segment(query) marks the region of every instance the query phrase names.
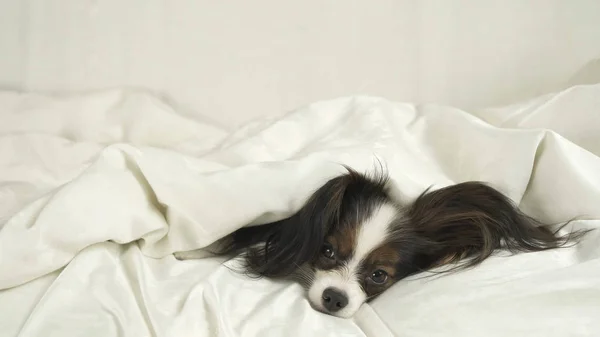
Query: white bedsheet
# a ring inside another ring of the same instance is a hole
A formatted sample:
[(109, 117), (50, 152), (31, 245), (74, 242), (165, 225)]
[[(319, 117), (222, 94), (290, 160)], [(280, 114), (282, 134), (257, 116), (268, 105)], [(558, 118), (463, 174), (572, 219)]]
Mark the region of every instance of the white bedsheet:
[(218, 258), (177, 262), (171, 252), (202, 247), (241, 226), (279, 219), (296, 211), (310, 192), (341, 169), (340, 162), (364, 171), (373, 167), (376, 156), (386, 162), (398, 197), (408, 200), (430, 185), (440, 186), (466, 180), (483, 180), (491, 183), (519, 203), (526, 212), (554, 224), (579, 216), (574, 228), (600, 228), (600, 85), (576, 87), (510, 107), (469, 113), (448, 107), (396, 103), (373, 97), (355, 97), (315, 103), (277, 119), (257, 121), (232, 134), (204, 122), (183, 117), (157, 98), (142, 92), (113, 90), (76, 96), (48, 96), (7, 92), (0, 93), (0, 270), (0, 336), (496, 336), (600, 336), (600, 231), (592, 232), (578, 247), (491, 259), (476, 269), (438, 278), (414, 277), (399, 283), (369, 305), (364, 305), (353, 320), (343, 320), (312, 311), (299, 284), (278, 281), (250, 280), (229, 270)]

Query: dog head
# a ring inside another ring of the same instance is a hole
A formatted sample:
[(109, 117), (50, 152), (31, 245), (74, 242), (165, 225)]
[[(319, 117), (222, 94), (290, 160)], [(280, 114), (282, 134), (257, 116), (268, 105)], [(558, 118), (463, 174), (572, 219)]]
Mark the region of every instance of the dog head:
[(512, 251), (536, 251), (559, 247), (566, 242), (567, 238), (557, 236), (538, 222), (519, 211), (508, 198), (493, 188), (478, 182), (466, 182), (431, 191), (427, 190), (412, 202), (406, 203), (393, 199), (388, 191), (388, 180), (384, 171), (370, 176), (348, 169), (348, 173), (331, 179), (315, 192), (298, 212), (290, 217), (268, 225), (245, 228), (233, 234), (234, 249), (245, 248), (245, 270), (260, 276), (275, 277), (287, 276), (302, 266), (309, 266), (313, 273), (309, 283), (308, 300), (316, 310), (339, 317), (350, 317), (366, 302), (376, 297), (398, 281), (410, 275), (436, 267), (452, 264), (453, 268), (474, 266), (487, 258), (497, 249), (503, 248)]

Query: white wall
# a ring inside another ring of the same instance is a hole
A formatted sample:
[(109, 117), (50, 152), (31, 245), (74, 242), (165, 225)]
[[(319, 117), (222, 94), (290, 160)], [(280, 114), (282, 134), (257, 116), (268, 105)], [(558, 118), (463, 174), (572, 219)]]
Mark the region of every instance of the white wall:
[(149, 88), (166, 93), (188, 112), (207, 115), (231, 127), (258, 116), (279, 114), (311, 101), (354, 94), (382, 95), (395, 100), (447, 103), (467, 108), (502, 103), (556, 89), (585, 64), (600, 56), (600, 0), (413, 0), (312, 0), (294, 1), (268, 0), (238, 1), (180, 0), (0, 0), (0, 87), (30, 90), (82, 90), (126, 85)]

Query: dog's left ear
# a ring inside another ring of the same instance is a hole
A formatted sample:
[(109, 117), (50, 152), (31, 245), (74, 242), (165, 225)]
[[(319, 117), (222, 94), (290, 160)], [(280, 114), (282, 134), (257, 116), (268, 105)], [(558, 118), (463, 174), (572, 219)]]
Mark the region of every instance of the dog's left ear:
[(422, 194), (408, 210), (414, 233), (421, 243), (416, 261), (418, 269), (423, 270), (450, 263), (458, 263), (457, 267), (470, 267), (480, 263), (491, 255), (496, 249), (505, 249), (511, 252), (532, 252), (561, 247), (570, 241), (579, 239), (586, 232), (574, 232), (566, 236), (558, 236), (545, 225), (521, 212), (512, 201), (495, 189), (480, 182), (465, 182)]
[(281, 277), (289, 275), (305, 263), (310, 261), (319, 253), (330, 228), (339, 222), (340, 212), (344, 195), (350, 176), (345, 174), (328, 181), (313, 194), (299, 211), (290, 217), (273, 223), (257, 226), (243, 228), (233, 233), (230, 250), (246, 250), (244, 258), (246, 271), (254, 275), (272, 277)]

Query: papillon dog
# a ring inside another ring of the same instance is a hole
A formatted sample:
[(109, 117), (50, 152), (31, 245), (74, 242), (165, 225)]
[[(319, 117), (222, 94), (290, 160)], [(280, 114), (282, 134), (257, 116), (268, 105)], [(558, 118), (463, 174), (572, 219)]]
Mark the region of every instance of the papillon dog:
[[(349, 318), (366, 302), (381, 294), (396, 282), (411, 275), (447, 265), (446, 271), (475, 266), (500, 249), (512, 252), (534, 252), (560, 247), (584, 234), (576, 231), (562, 237), (538, 221), (520, 211), (510, 199), (495, 189), (481, 182), (465, 182), (434, 190), (426, 190), (412, 202), (404, 203), (391, 197), (386, 172), (366, 175), (347, 168), (348, 172), (328, 181), (314, 193), (298, 211), (290, 217), (273, 223), (242, 228), (211, 246), (212, 254), (239, 254), (243, 262), (242, 270), (253, 275), (274, 278), (284, 278), (303, 268), (311, 271), (308, 287), (308, 299), (313, 309), (338, 317)], [(200, 257), (196, 251), (174, 253), (178, 259), (191, 259)]]

